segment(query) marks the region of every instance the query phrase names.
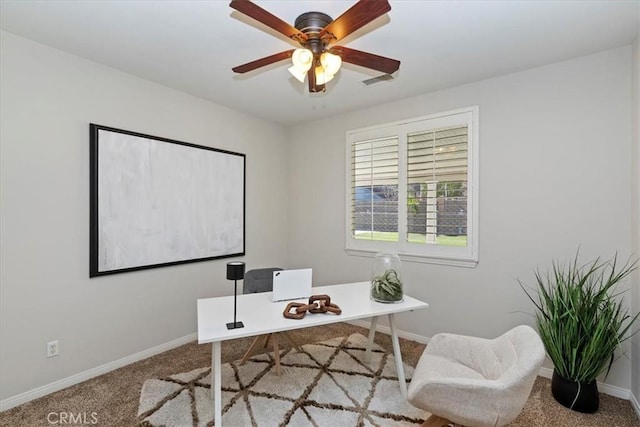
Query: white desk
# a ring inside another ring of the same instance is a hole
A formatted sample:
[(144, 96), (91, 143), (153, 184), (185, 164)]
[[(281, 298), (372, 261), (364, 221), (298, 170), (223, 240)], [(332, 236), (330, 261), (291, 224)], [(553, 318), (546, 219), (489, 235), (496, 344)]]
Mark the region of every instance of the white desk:
[(297, 320), (285, 318), (282, 314), (288, 302), (271, 303), (271, 293), (238, 295), (237, 304), (237, 320), (243, 322), (244, 328), (228, 330), (225, 324), (233, 321), (233, 296), (199, 299), (197, 303), (198, 331), (198, 344), (212, 343), (212, 391), (214, 403), (214, 421), (216, 427), (220, 427), (222, 415), (221, 386), (221, 341), (270, 333), (297, 329), (367, 318), (371, 318), (371, 325), (368, 340), (367, 354), (373, 342), (378, 316), (388, 315), (394, 353), (401, 392), (406, 396), (407, 389), (398, 337), (393, 314), (429, 307), (428, 304), (405, 295), (403, 302), (386, 304), (375, 302), (369, 299), (370, 286), (369, 282), (362, 282), (311, 288), (314, 295), (328, 294), (333, 302), (342, 308), (342, 315), (326, 314), (307, 314), (303, 319)]

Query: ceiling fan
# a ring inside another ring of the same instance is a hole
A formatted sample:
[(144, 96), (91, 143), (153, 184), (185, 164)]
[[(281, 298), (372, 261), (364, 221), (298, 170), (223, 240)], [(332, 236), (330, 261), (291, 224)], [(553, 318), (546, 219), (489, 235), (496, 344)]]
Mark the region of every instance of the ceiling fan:
[(390, 75), (399, 69), (400, 61), (341, 46), (332, 45), (391, 10), (388, 0), (360, 0), (335, 20), (323, 13), (314, 11), (304, 13), (297, 18), (293, 26), (282, 20), (249, 0), (231, 0), (230, 7), (264, 24), (300, 44), (300, 48), (287, 50), (232, 68), (235, 73), (245, 73), (267, 65), (291, 58), (293, 63), (289, 70), (293, 76), (302, 82), (308, 77), (309, 92), (325, 92), (327, 82), (333, 78), (343, 62), (349, 63), (379, 71)]

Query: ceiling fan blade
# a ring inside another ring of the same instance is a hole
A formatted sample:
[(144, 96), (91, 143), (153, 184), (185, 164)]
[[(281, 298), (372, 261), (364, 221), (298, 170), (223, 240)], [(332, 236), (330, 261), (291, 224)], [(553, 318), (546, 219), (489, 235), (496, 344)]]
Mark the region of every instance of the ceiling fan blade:
[(237, 73), (245, 73), (264, 66), (287, 59), (291, 57), (295, 49), (285, 51), (272, 55), (232, 68), (233, 71)]
[(330, 49), (331, 53), (341, 56), (343, 62), (349, 63), (376, 70), (387, 74), (391, 74), (398, 70), (400, 65), (400, 61), (366, 52), (348, 48), (341, 46), (336, 46)]
[(308, 38), (308, 36), (297, 29), (249, 0), (232, 0), (230, 3), (230, 7), (264, 24), (285, 36), (301, 43), (305, 42)]
[(328, 43), (334, 43), (340, 40), (377, 18), (388, 12), (392, 8), (387, 0), (361, 0), (336, 19), (326, 26), (320, 33), (320, 37)]

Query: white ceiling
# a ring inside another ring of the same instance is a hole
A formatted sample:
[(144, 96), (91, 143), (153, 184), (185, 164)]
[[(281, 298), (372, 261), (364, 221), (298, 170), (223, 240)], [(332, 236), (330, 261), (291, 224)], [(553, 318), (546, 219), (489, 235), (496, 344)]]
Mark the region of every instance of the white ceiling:
[[(394, 80), (367, 87), (360, 82), (379, 74), (363, 68), (346, 64), (322, 94), (309, 94), (306, 87), (288, 74), (286, 61), (242, 75), (234, 75), (232, 67), (291, 48), (291, 43), (283, 36), (231, 9), (228, 1), (138, 1), (106, 0), (62, 1), (0, 0), (0, 24), (2, 29), (146, 79), (276, 122), (289, 125), (517, 71), (632, 43), (637, 33), (640, 1), (443, 1), (391, 0), (392, 10), (338, 44), (401, 60), (401, 67)], [(257, 4), (291, 24), (299, 14), (313, 10), (323, 11), (335, 19), (356, 1), (275, 1), (255, 0)]]

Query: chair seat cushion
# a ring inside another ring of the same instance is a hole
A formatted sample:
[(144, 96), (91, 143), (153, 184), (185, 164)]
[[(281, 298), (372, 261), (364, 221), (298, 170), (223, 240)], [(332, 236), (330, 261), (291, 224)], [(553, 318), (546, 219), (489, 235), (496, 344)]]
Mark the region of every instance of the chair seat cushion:
[(466, 365), (442, 356), (436, 356), (427, 354), (424, 359), (424, 363), (429, 365), (430, 369), (424, 372), (425, 379), (436, 382), (440, 379), (461, 378), (482, 380), (486, 379), (481, 372), (478, 371), (476, 367)]

